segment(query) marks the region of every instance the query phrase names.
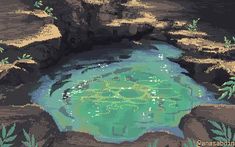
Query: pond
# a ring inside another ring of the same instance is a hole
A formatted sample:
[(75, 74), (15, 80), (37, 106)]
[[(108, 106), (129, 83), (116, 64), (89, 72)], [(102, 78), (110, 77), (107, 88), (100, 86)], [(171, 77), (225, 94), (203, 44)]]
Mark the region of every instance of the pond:
[(201, 104), (212, 103), (216, 103), (212, 93), (208, 92), (206, 89), (195, 82), (189, 77), (185, 75), (186, 71), (177, 64), (170, 61), (169, 58), (179, 58), (183, 52), (173, 46), (162, 42), (155, 42), (146, 45), (135, 47), (116, 48), (114, 49), (110, 48), (98, 49), (82, 53), (70, 59), (48, 74), (44, 74), (38, 82), (37, 86), (31, 94), (33, 102), (37, 103), (50, 113), (61, 131), (76, 131), (89, 133), (99, 140), (106, 142), (113, 142), (118, 143), (124, 141), (133, 141), (145, 133), (150, 131), (167, 130), (179, 136), (183, 136), (178, 127), (180, 119), (194, 107)]

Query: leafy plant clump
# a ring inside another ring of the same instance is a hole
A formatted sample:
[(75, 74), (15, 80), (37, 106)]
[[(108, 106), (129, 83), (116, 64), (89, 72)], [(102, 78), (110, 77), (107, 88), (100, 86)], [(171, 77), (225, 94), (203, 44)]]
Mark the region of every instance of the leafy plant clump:
[[(48, 6), (47, 5), (44, 9), (44, 12), (48, 13), (47, 14), (55, 19), (56, 19), (58, 18), (54, 16), (53, 13), (53, 8), (52, 8)], [(36, 0), (34, 4), (34, 8), (35, 6), (36, 8), (41, 9), (44, 4), (43, 4), (42, 0)]]
[[(3, 58), (5, 59), (0, 60), (0, 64), (8, 64), (9, 62), (8, 63), (8, 58)], [(0, 53), (3, 53), (4, 51), (4, 50), (1, 46), (0, 48)]]
[(40, 7), (43, 6), (42, 0), (37, 0), (36, 2), (35, 0), (34, 7), (38, 8), (42, 8)]
[(194, 19), (191, 24), (189, 24), (187, 25), (187, 29), (192, 32), (196, 32), (198, 29), (198, 23), (200, 19), (199, 17), (198, 19)]
[(211, 132), (216, 136), (212, 138), (216, 141), (228, 142), (235, 141), (235, 135), (232, 131), (232, 130), (228, 125), (227, 127), (222, 123), (218, 123), (214, 121), (210, 121), (209, 119), (209, 123), (213, 125), (212, 126), (216, 129), (211, 129)]
[(183, 144), (183, 147), (197, 147), (197, 144), (195, 140), (191, 139), (188, 138), (186, 143)]
[(4, 50), (1, 46), (0, 48), (0, 53), (3, 53), (4, 51)]
[(48, 7), (45, 7), (44, 11), (50, 16), (54, 18), (55, 19), (56, 19), (58, 18), (54, 16), (52, 12), (53, 12), (53, 8), (51, 8), (47, 6)]
[(9, 64), (8, 58), (9, 59), (7, 56), (6, 58), (5, 58), (1, 60), (0, 59), (0, 64)]
[(221, 86), (224, 87), (218, 90), (223, 92), (219, 98), (218, 98), (219, 100), (227, 98), (228, 99), (230, 99), (235, 93), (235, 77), (231, 77), (229, 81), (226, 82)]
[(25, 139), (26, 140), (21, 142), (27, 147), (38, 147), (38, 143), (37, 143), (35, 138), (34, 135), (28, 134), (24, 129), (23, 131)]
[(149, 143), (147, 147), (157, 147), (158, 142), (157, 138), (156, 141), (155, 139), (153, 143)]
[(234, 43), (235, 45), (235, 37), (232, 37), (232, 39), (228, 39), (225, 35), (224, 38), (224, 47), (227, 48), (231, 48)]
[[(15, 140), (17, 136), (18, 135), (14, 135), (15, 127), (16, 129), (16, 124), (14, 124), (8, 131), (4, 125), (2, 125), (2, 127), (0, 141), (0, 147), (12, 147), (14, 144), (13, 143)], [(25, 139), (26, 140), (21, 142), (27, 147), (38, 147), (38, 143), (37, 143), (35, 138), (34, 135), (31, 135), (24, 130), (23, 131), (23, 132)]]
[(26, 54), (23, 54), (22, 57), (18, 57), (18, 60), (29, 59), (33, 59), (30, 55)]
[(13, 145), (12, 143), (15, 139), (17, 136), (18, 135), (13, 135), (13, 134), (15, 130), (16, 125), (15, 124), (7, 131), (6, 127), (3, 125), (2, 126), (1, 136), (0, 141), (0, 147), (9, 147)]

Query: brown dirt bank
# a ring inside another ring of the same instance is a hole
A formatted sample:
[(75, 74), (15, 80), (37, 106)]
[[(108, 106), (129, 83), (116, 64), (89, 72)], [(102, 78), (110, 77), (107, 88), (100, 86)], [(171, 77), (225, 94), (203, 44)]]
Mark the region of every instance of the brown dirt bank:
[[(35, 137), (41, 147), (88, 147), (92, 146), (97, 147), (145, 147), (150, 143), (152, 143), (156, 140), (158, 140), (158, 147), (182, 147), (186, 140), (183, 139), (170, 134), (166, 132), (159, 132), (147, 133), (142, 136), (133, 142), (124, 142), (120, 144), (106, 143), (95, 140), (94, 137), (85, 133), (77, 132), (59, 132), (55, 123), (49, 114), (36, 105), (27, 105), (23, 106), (0, 106), (0, 120), (4, 125), (8, 127), (14, 123), (16, 123), (16, 127), (15, 134), (17, 135), (15, 147), (21, 144), (20, 142), (23, 138), (23, 129), (35, 135)], [(231, 128), (235, 128), (235, 119), (231, 117), (235, 110), (235, 105), (203, 105), (195, 108), (187, 115), (183, 118), (180, 123), (180, 127), (186, 137), (192, 138), (196, 140), (206, 141), (210, 141), (213, 135), (209, 129), (213, 127), (208, 122), (208, 120), (222, 122), (226, 125), (230, 126)], [(223, 115), (226, 113), (228, 115)]]
[[(41, 64), (41, 67), (46, 67), (56, 62), (64, 53), (73, 50), (79, 51), (90, 48), (93, 45), (107, 43), (113, 41), (119, 41), (124, 38), (130, 39), (132, 35), (137, 40), (143, 35), (151, 31), (145, 38), (149, 39), (166, 41), (174, 44), (185, 51), (185, 55), (177, 62), (189, 70), (192, 77), (196, 80), (205, 84), (215, 84), (212, 88), (216, 90), (230, 76), (234, 75), (234, 47), (229, 48), (225, 48), (223, 42), (223, 37), (233, 35), (231, 30), (234, 30), (234, 20), (225, 16), (234, 13), (235, 2), (231, 0), (224, 2), (217, 0), (208, 1), (196, 0), (149, 0), (148, 2), (131, 0), (110, 0), (99, 2), (102, 0), (60, 0), (56, 1), (48, 0), (46, 4), (54, 8), (54, 12), (59, 20), (54, 20), (43, 12), (34, 10), (32, 1), (26, 0), (0, 0), (0, 44), (5, 50), (1, 57), (10, 57), (10, 61), (15, 60), (17, 56), (21, 56), (24, 53), (31, 54), (33, 58)], [(95, 140), (92, 136), (77, 132), (60, 133), (50, 115), (36, 106), (29, 105), (24, 107), (16, 106), (1, 106), (0, 122), (8, 125), (16, 122), (19, 127), (16, 132), (19, 136), (17, 144), (22, 137), (22, 129), (23, 127), (35, 135), (41, 146), (46, 147), (60, 147), (109, 146), (145, 146), (156, 139), (160, 140), (160, 146), (180, 147), (184, 141), (181, 139), (167, 133), (150, 133), (146, 134), (133, 143), (113, 144), (102, 143)], [(213, 105), (209, 106), (200, 106), (194, 109), (181, 120), (180, 127), (186, 136), (195, 139), (210, 140), (211, 135), (207, 128), (211, 128), (206, 120), (211, 119), (225, 123), (232, 127), (235, 123), (229, 116), (234, 112), (234, 106), (222, 106)], [(2, 105), (29, 103), (28, 99), (21, 103), (15, 102), (19, 100), (19, 94), (15, 93), (19, 87), (19, 83), (24, 85), (24, 77), (28, 75), (32, 71), (27, 71), (26, 66), (22, 67), (18, 64), (13, 65), (5, 65), (12, 67), (1, 67), (1, 77), (0, 81), (9, 84), (13, 81), (17, 83), (13, 90), (10, 87), (5, 89), (10, 90), (11, 96), (4, 96), (5, 83), (1, 88), (0, 96), (2, 100), (9, 97), (14, 98), (7, 102), (3, 101)], [(185, 25), (195, 18), (201, 18), (198, 27), (198, 32), (193, 33), (186, 30)], [(13, 70), (14, 72), (7, 74), (5, 69)], [(20, 76), (14, 81), (16, 71)], [(7, 76), (11, 77), (9, 82), (5, 77)], [(17, 100), (13, 97), (17, 95)]]

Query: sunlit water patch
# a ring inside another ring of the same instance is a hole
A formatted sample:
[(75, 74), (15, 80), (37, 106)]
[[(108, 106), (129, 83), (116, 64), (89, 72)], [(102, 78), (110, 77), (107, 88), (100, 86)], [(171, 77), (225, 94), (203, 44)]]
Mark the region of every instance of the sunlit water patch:
[(85, 132), (95, 136), (96, 139), (108, 142), (115, 142), (130, 141), (135, 139), (149, 131), (164, 130), (169, 130), (180, 136), (180, 132), (177, 127), (181, 118), (193, 107), (203, 103), (214, 103), (213, 96), (202, 87), (197, 84), (190, 78), (182, 73), (187, 72), (177, 64), (168, 60), (168, 58), (177, 58), (182, 54), (179, 50), (170, 45), (158, 42), (151, 47), (139, 49), (107, 49), (80, 54), (76, 59), (72, 59), (50, 75), (45, 75), (40, 79), (38, 88), (32, 92), (32, 99), (52, 115), (58, 126), (63, 131), (67, 131), (71, 130)]

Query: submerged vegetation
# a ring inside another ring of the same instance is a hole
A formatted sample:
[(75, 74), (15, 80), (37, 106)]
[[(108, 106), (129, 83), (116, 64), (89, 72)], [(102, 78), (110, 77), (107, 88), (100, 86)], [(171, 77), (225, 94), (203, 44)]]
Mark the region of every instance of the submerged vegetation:
[(226, 82), (221, 86), (224, 87), (218, 90), (223, 92), (221, 96), (218, 98), (219, 100), (227, 98), (228, 99), (230, 99), (235, 93), (235, 77), (231, 77), (229, 81)]
[[(13, 141), (14, 142), (17, 136), (18, 135), (14, 135), (15, 127), (16, 129), (16, 124), (13, 124), (8, 131), (4, 125), (2, 125), (2, 127), (0, 141), (0, 147), (10, 147), (14, 146), (14, 145)], [(24, 129), (23, 131), (25, 139), (25, 141), (22, 141), (22, 145), (23, 144), (27, 147), (38, 147), (38, 143), (37, 143), (35, 138), (34, 135), (32, 135), (28, 134)]]
[(191, 20), (193, 21), (189, 24), (188, 24), (186, 28), (190, 31), (192, 32), (196, 32), (198, 29), (198, 23), (200, 19), (200, 18), (197, 19)]
[(225, 125), (226, 124), (216, 122), (214, 121), (210, 121), (209, 119), (209, 123), (215, 128), (210, 130), (215, 136), (212, 139), (216, 141), (227, 142), (235, 141), (235, 135), (231, 128), (230, 127)]

